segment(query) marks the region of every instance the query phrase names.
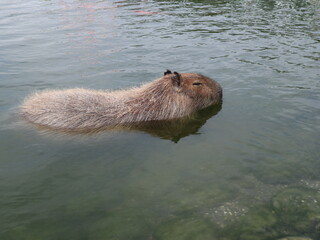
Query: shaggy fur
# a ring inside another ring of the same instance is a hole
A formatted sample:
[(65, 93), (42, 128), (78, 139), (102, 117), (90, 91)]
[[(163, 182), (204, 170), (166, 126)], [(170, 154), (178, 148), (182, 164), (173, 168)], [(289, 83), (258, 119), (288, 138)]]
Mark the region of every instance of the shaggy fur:
[(192, 73), (185, 73), (179, 74), (168, 70), (163, 77), (139, 87), (126, 90), (110, 91), (102, 91), (82, 89), (78, 88), (63, 90), (49, 90), (37, 93), (27, 98), (21, 106), (21, 114), (23, 118), (37, 125), (59, 129), (69, 130), (92, 129), (121, 126), (128, 126), (143, 122), (158, 120), (168, 120), (180, 118), (189, 115), (198, 110), (220, 102), (222, 98), (222, 88), (218, 83), (203, 75)]

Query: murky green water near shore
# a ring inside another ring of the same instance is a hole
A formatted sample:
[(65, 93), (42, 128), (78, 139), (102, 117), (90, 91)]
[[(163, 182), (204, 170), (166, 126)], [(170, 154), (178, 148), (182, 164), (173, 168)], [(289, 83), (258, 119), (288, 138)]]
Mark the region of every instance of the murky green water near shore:
[[(168, 240), (275, 240), (288, 237), (320, 238), (320, 72), (319, 68), (320, 50), (320, 2), (316, 0), (166, 1), (94, 1), (51, 0), (11, 1), (0, 1), (0, 223), (0, 239), (57, 240), (127, 240), (131, 239)], [(172, 125), (171, 131), (107, 131), (89, 135), (68, 135), (39, 130), (17, 119), (17, 108), (26, 96), (37, 90), (82, 87), (96, 89), (113, 89), (131, 87), (160, 77), (166, 69), (181, 72), (199, 72), (215, 79), (224, 87), (224, 101), (222, 107), (212, 114), (200, 113), (194, 121), (185, 125)]]

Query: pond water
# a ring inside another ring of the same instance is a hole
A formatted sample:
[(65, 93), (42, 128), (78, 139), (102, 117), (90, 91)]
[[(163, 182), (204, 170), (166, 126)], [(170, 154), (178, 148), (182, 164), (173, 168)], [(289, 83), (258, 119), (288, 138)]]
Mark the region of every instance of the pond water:
[[(209, 240), (274, 240), (292, 236), (320, 239), (320, 72), (319, 68), (320, 50), (320, 3), (316, 0), (222, 0), (210, 1), (190, 0), (181, 1), (31, 0), (1, 0), (0, 5), (0, 225), (0, 239), (54, 240), (58, 239), (119, 240), (139, 239), (166, 240), (176, 239)], [(198, 125), (184, 126), (182, 132), (173, 136), (168, 133), (159, 134), (155, 131), (106, 131), (95, 134), (72, 135), (43, 131), (18, 120), (17, 109), (25, 97), (37, 90), (82, 87), (94, 89), (115, 89), (136, 86), (162, 76), (166, 69), (181, 72), (198, 72), (213, 78), (224, 87), (224, 102), (216, 115), (200, 119)]]

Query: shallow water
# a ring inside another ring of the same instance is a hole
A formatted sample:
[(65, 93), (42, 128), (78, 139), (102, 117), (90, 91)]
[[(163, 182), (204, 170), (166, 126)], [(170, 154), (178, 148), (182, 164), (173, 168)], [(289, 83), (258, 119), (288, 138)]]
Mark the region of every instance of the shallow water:
[[(315, 0), (308, 0), (174, 1), (64, 1), (36, 1), (2, 0), (0, 4), (0, 190), (0, 239), (95, 239), (135, 239), (264, 240), (295, 236), (320, 239), (320, 72), (319, 68), (320, 48), (320, 3)], [(224, 100), (221, 110), (209, 119), (204, 118), (190, 129), (182, 127), (181, 134), (167, 137), (166, 133), (130, 131), (108, 131), (87, 135), (68, 135), (39, 130), (17, 119), (16, 109), (27, 95), (37, 90), (57, 88), (81, 87), (97, 89), (114, 89), (135, 86), (161, 76), (166, 69), (182, 72), (199, 72), (215, 79), (224, 87)]]

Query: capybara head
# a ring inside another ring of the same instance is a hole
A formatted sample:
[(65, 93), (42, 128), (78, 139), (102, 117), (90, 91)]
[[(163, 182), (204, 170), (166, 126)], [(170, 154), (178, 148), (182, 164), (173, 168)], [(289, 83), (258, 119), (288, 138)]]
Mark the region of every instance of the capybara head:
[(182, 73), (172, 72), (168, 70), (164, 73), (164, 77), (169, 78), (172, 84), (173, 90), (179, 93), (184, 94), (190, 98), (194, 101), (195, 106), (202, 108), (221, 102), (222, 98), (222, 89), (220, 85), (215, 81), (207, 77), (200, 74), (194, 73)]

